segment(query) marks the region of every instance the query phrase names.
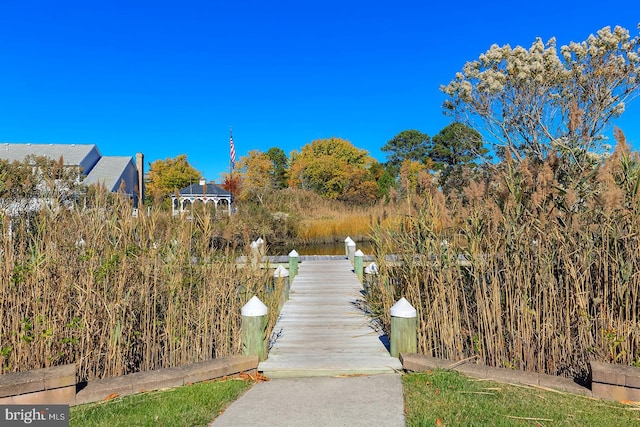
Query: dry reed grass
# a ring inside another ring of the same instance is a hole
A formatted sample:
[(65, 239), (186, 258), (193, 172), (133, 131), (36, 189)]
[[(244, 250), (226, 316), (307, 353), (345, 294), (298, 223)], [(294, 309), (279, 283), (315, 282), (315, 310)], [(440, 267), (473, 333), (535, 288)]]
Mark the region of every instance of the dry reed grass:
[[(589, 359), (636, 365), (640, 364), (639, 296), (640, 292), (640, 161), (618, 137), (618, 149), (603, 165), (573, 176), (565, 173), (572, 165), (552, 156), (542, 165), (502, 163), (491, 179), (472, 183), (460, 197), (447, 202), (434, 190), (423, 193), (417, 214), (407, 218), (398, 231), (380, 229), (375, 232), (381, 275), (368, 300), (389, 331), (389, 307), (402, 296), (406, 297), (419, 311), (419, 352), (457, 360), (476, 355), (483, 364), (587, 379)], [(389, 254), (401, 254), (397, 263), (383, 257)], [(469, 262), (458, 262), (461, 255)]]
[(240, 353), (240, 308), (255, 294), (270, 308), (270, 327), (275, 323), (279, 298), (277, 294), (267, 292), (268, 272), (247, 268), (237, 269), (235, 247), (215, 249), (214, 218), (206, 212), (194, 211), (192, 221), (172, 217), (170, 213), (157, 211), (134, 218), (129, 200), (98, 191), (90, 200), (86, 209), (47, 209), (12, 218), (3, 216), (0, 249), (0, 362), (3, 372), (20, 371), (67, 363), (76, 363), (80, 379), (100, 378), (179, 365), (211, 358)]

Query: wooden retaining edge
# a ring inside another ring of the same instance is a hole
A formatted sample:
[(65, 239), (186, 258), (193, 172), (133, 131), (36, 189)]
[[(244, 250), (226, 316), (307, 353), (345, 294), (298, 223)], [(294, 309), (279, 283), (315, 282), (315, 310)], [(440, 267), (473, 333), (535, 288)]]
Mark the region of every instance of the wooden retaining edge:
[(179, 386), (226, 377), (233, 377), (243, 373), (253, 375), (257, 374), (258, 356), (236, 356), (213, 359), (184, 366), (135, 373), (122, 376), (91, 381), (83, 387), (77, 383), (75, 364), (71, 364), (22, 372), (0, 374), (0, 404), (61, 404), (76, 405), (104, 400), (108, 398)]
[(67, 404), (75, 400), (76, 386), (76, 369), (75, 364), (68, 364), (59, 366), (39, 369), (23, 372), (7, 373), (0, 376), (0, 404), (37, 404), (42, 402), (48, 404)]
[(572, 379), (568, 378), (560, 377), (532, 372), (511, 370), (512, 369), (492, 367), (476, 364), (471, 360), (456, 362), (445, 359), (441, 359), (413, 353), (411, 354), (401, 353), (399, 357), (404, 369), (409, 371), (418, 372), (422, 372), (434, 369), (451, 369), (459, 372), (471, 377), (486, 379), (498, 382), (527, 385), (552, 389), (587, 396), (592, 396), (591, 390), (576, 383)]
[(617, 365), (604, 362), (591, 361), (592, 392), (594, 397), (611, 400), (624, 401), (640, 401), (640, 368), (629, 366)]
[(232, 377), (244, 373), (256, 375), (258, 364), (258, 356), (241, 356), (237, 355), (221, 358), (213, 359), (188, 365), (151, 371), (141, 372), (116, 377), (92, 381), (76, 393), (75, 405), (100, 401), (116, 396), (122, 396), (161, 389), (181, 386), (199, 382), (227, 377)]

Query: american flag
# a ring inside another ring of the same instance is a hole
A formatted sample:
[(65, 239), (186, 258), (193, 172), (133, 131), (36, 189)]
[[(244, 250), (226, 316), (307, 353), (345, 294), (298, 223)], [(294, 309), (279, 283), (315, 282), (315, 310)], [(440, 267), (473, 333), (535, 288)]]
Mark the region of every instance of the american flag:
[(232, 136), (232, 132), (230, 130), (230, 166), (232, 170), (233, 170), (235, 166), (236, 156), (233, 138)]

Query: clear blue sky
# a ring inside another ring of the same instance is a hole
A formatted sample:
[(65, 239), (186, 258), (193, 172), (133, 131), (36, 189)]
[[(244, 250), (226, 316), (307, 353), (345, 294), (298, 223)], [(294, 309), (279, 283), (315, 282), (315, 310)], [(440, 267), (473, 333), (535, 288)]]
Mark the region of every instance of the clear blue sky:
[[(0, 0), (0, 141), (43, 143), (96, 143), (103, 155), (133, 155), (143, 151), (146, 162), (186, 154), (190, 163), (210, 180), (220, 180), (220, 173), (228, 171), (230, 125), (239, 157), (254, 149), (282, 148), (287, 154), (318, 138), (342, 137), (382, 161), (386, 158), (379, 148), (400, 131), (414, 128), (433, 136), (451, 121), (442, 115), (440, 85), (448, 83), (467, 61), (474, 60), (494, 43), (528, 46), (539, 36), (546, 40), (555, 35), (559, 45), (583, 40), (604, 26), (622, 25), (635, 35), (640, 18), (638, 1), (623, 0), (607, 5), (601, 1), (481, 2), (477, 1), (437, 2), (420, 1), (278, 0), (141, 1), (131, 0)], [(640, 99), (636, 99), (617, 123), (635, 148), (640, 148)]]

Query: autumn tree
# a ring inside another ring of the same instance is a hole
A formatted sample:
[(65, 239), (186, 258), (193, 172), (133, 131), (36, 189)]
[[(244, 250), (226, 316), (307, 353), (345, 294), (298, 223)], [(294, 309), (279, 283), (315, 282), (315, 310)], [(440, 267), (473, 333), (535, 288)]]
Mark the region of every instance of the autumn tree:
[(159, 201), (170, 195), (175, 191), (185, 187), (195, 182), (198, 182), (202, 177), (201, 173), (195, 169), (188, 163), (186, 155), (182, 154), (174, 158), (168, 158), (164, 160), (157, 160), (151, 163), (149, 171), (145, 183), (148, 196), (153, 200)]
[(428, 135), (417, 130), (412, 129), (401, 132), (386, 143), (381, 149), (384, 152), (388, 152), (387, 157), (387, 164), (391, 166), (392, 170), (396, 173), (399, 171), (400, 167), (405, 160), (411, 160), (426, 164), (428, 160), (428, 154), (431, 147), (431, 141)]
[(241, 157), (237, 165), (242, 177), (242, 185), (240, 195), (241, 200), (255, 199), (262, 203), (265, 194), (269, 191), (273, 189), (273, 183), (272, 179), (274, 174), (274, 166), (271, 159), (267, 154), (257, 150), (253, 150), (248, 152), (246, 156)]
[(593, 152), (602, 149), (603, 132), (613, 119), (622, 115), (626, 103), (636, 95), (640, 84), (640, 58), (638, 54), (639, 36), (631, 38), (627, 29), (604, 27), (585, 41), (562, 46), (558, 55), (554, 37), (545, 44), (539, 37), (529, 48), (494, 45), (476, 60), (466, 63), (461, 72), (457, 73), (455, 79), (441, 89), (448, 97), (443, 108), (458, 120), (476, 129), (484, 128), (492, 138), (498, 153), (504, 156), (508, 153), (518, 162), (526, 157), (538, 162), (545, 159), (550, 150), (554, 150), (571, 161), (580, 164), (586, 161)]
[[(339, 138), (318, 139), (302, 147), (300, 152), (292, 152), (290, 161), (289, 178), (289, 186), (313, 191), (332, 199), (343, 199), (347, 196), (350, 201), (370, 200), (377, 197), (377, 186), (368, 170), (375, 161), (366, 150), (356, 148), (349, 141)], [(373, 186), (368, 184), (373, 182)]]

